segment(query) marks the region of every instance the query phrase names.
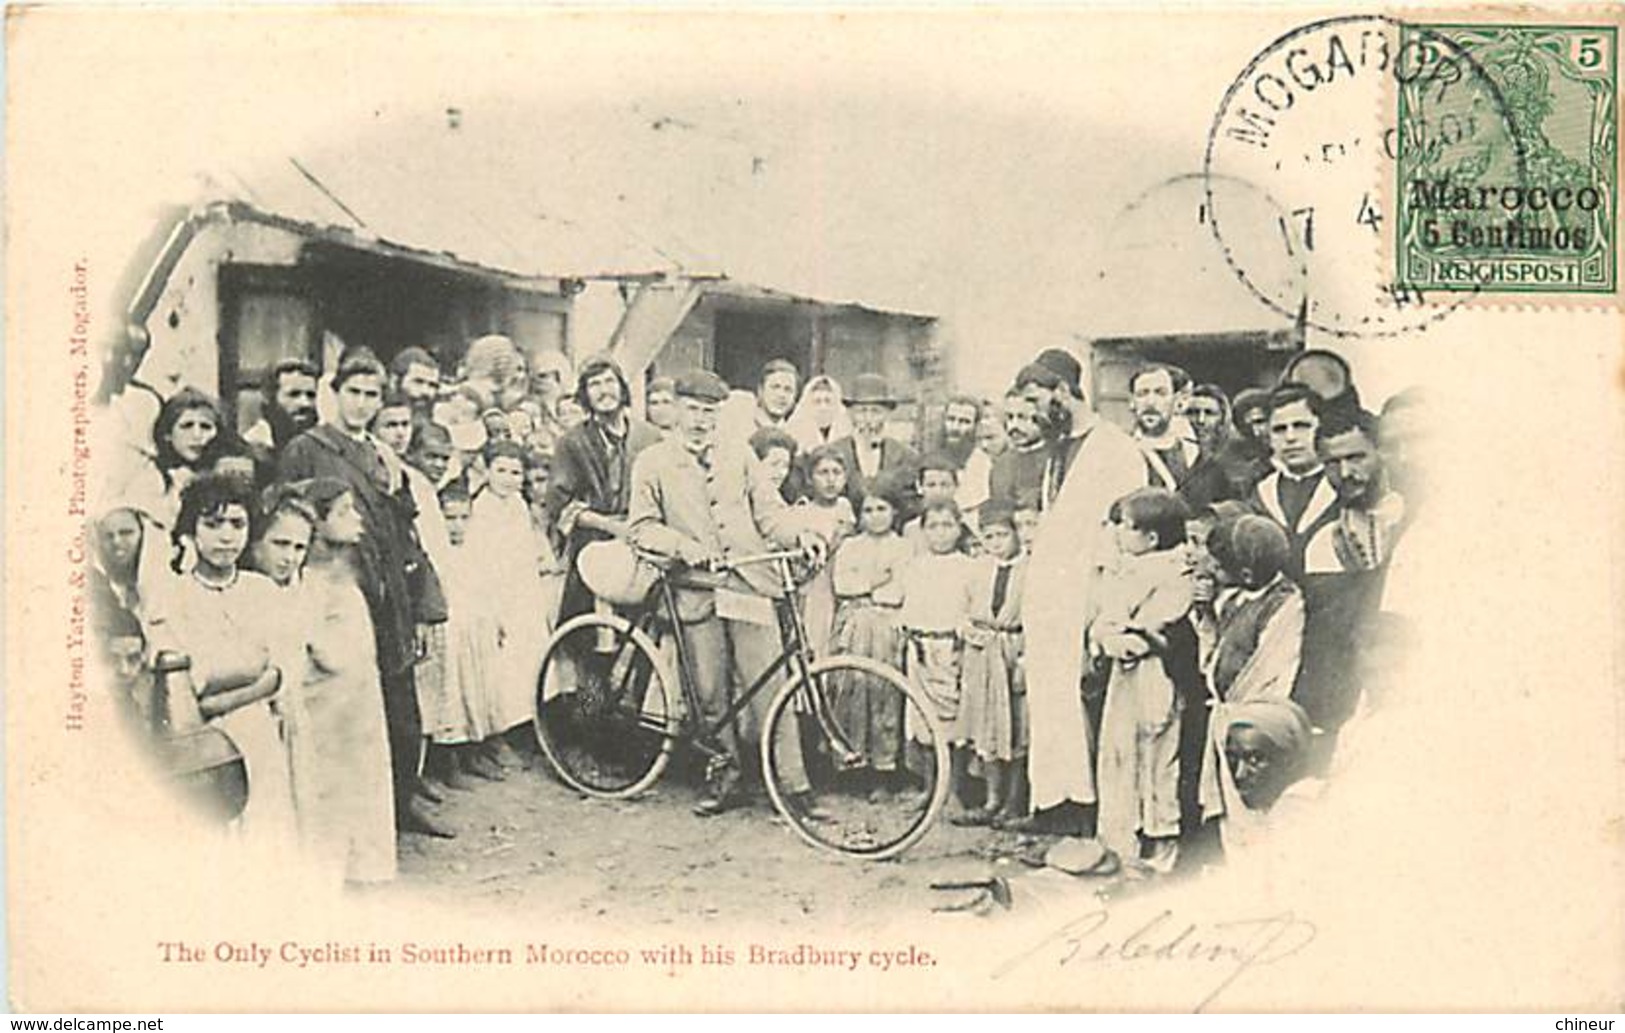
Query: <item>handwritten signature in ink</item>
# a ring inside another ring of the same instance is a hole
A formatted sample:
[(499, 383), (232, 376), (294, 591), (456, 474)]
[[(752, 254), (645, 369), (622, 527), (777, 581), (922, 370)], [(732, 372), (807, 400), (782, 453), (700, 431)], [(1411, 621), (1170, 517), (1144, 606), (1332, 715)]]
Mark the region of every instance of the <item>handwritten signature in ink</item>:
[(1317, 927), (1289, 910), (1262, 917), (1198, 923), (1182, 919), (1168, 908), (1137, 924), (1121, 923), (1114, 927), (1109, 911), (1100, 907), (1072, 918), (1039, 941), (1001, 964), (991, 975), (998, 980), (1029, 964), (1074, 965), (1108, 965), (1122, 963), (1165, 963), (1211, 965), (1219, 979), (1193, 1009), (1201, 1012), (1249, 971), (1274, 964), (1305, 949), (1316, 937)]

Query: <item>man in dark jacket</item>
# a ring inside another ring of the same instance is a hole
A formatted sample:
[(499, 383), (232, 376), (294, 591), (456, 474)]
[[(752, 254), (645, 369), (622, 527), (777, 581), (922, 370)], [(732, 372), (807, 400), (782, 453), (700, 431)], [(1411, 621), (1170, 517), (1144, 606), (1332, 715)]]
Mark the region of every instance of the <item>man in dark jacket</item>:
[(661, 440), (661, 433), (629, 417), (630, 392), (623, 372), (613, 360), (601, 356), (586, 360), (580, 372), (574, 397), (589, 415), (587, 421), (565, 433), (556, 444), (547, 496), (547, 509), (563, 542), (562, 556), (567, 568), (559, 618), (561, 622), (592, 608), (593, 598), (576, 569), (575, 557), (590, 542), (625, 536), (630, 473), (634, 458), (645, 448)]
[[(898, 483), (912, 483), (918, 474), (919, 454), (909, 445), (884, 435), (886, 420), (899, 404), (885, 378), (878, 374), (863, 373), (856, 376), (844, 400), (853, 424), (854, 433), (831, 442), (829, 447), (839, 452), (845, 462), (848, 474), (847, 493), (855, 511), (859, 511), (867, 488), (884, 474), (898, 478)], [(901, 501), (899, 523), (913, 516), (917, 497), (910, 491), (909, 496)]]
[(451, 838), (455, 834), (437, 821), (418, 795), (418, 770), (421, 759), (422, 729), (414, 679), (414, 664), (426, 639), (426, 625), (445, 622), (447, 611), (439, 580), (421, 547), (414, 529), (415, 509), (397, 459), (366, 430), (381, 406), (387, 372), (369, 353), (354, 353), (342, 359), (333, 379), (337, 413), (333, 421), (308, 430), (289, 443), (280, 460), (279, 478), (286, 482), (331, 476), (350, 486), (365, 529), (358, 551), (358, 577), (373, 623), (389, 738), (398, 829)]

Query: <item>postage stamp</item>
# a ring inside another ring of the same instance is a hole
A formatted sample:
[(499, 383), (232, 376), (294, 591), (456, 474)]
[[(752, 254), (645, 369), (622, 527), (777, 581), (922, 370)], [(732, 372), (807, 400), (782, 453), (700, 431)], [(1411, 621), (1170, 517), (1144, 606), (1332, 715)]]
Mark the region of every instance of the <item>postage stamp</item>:
[[(771, 11), (729, 0), (702, 11), (309, 7), (21, 4), (6, 20), (4, 584), (3, 1004), (24, 1013), (332, 1010), (371, 1013), (959, 1011), (1617, 1011), (1625, 921), (1625, 809), (1619, 796), (1625, 493), (1625, 308), (1617, 284), (1617, 37), (1625, 6), (1348, 9), (1249, 4)], [(1518, 843), (1555, 844), (1538, 867)]]
[(1452, 76), (1413, 76), (1400, 82), (1395, 177), (1398, 283), (1413, 291), (1606, 294), (1616, 291), (1617, 189), (1617, 31), (1613, 27), (1530, 25), (1406, 25), (1400, 27), (1402, 46), (1423, 67), (1464, 59), (1493, 84), (1503, 115), (1485, 111), (1483, 91), (1448, 89)]

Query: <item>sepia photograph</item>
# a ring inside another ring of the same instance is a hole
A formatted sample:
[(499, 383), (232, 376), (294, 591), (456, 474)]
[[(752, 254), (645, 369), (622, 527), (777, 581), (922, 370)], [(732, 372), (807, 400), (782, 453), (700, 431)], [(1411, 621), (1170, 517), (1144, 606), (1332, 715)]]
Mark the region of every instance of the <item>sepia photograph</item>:
[(13, 1011), (1619, 1011), (1625, 998), (1625, 741), (1621, 556), (1625, 326), (1618, 304), (1618, 9), (736, 9), (284, 8), (9, 7), (7, 14), (6, 788), (10, 1007)]

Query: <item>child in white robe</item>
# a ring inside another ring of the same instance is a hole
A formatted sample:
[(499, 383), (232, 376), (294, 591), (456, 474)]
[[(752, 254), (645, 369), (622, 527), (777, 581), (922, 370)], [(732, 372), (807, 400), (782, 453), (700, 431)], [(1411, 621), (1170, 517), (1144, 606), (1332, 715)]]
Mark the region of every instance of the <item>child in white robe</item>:
[(1104, 571), (1086, 638), (1090, 654), (1110, 662), (1097, 759), (1098, 838), (1133, 870), (1144, 871), (1137, 861), (1165, 875), (1177, 859), (1180, 818), (1178, 775), (1181, 703), (1162, 656), (1168, 627), (1184, 618), (1194, 602), (1194, 560), (1185, 544), (1188, 509), (1176, 494), (1161, 488), (1144, 488), (1115, 501), (1109, 512), (1118, 546), (1116, 561)]
[(507, 734), (533, 722), (534, 699), (542, 652), (552, 631), (541, 582), (546, 564), (522, 491), (525, 477), (524, 449), (512, 441), (498, 441), (486, 446), (487, 483), (474, 498), (465, 541), (484, 591), (490, 595), (496, 608), (499, 643), (495, 691), (487, 696), (493, 706), (488, 724), (496, 735), (494, 754), (505, 766), (518, 767), (522, 763)]

